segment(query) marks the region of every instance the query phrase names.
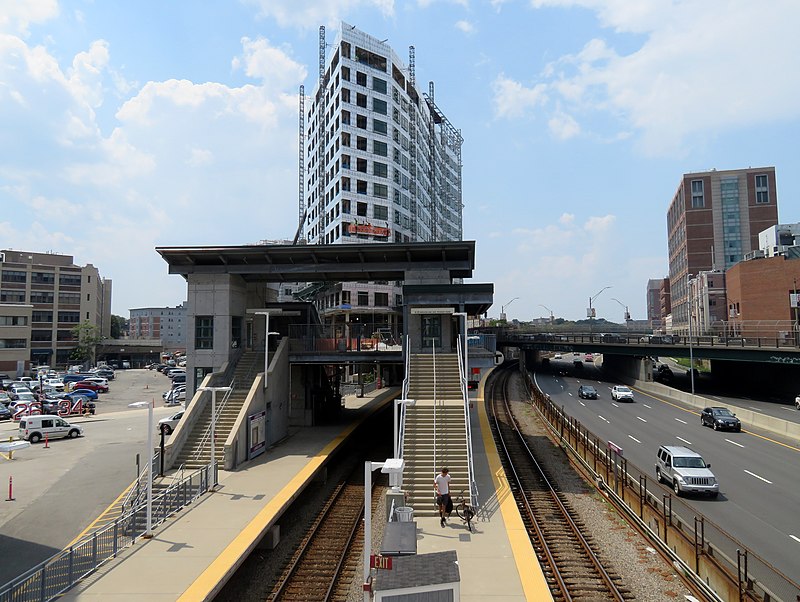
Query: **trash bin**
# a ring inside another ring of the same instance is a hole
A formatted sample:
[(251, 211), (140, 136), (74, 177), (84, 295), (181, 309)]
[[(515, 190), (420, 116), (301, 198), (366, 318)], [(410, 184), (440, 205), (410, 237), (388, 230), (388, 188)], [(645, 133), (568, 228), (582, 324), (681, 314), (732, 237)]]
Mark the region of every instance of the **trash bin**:
[(401, 507), (397, 507), (395, 510), (397, 517), (398, 522), (413, 522), (413, 507), (407, 507), (403, 506)]

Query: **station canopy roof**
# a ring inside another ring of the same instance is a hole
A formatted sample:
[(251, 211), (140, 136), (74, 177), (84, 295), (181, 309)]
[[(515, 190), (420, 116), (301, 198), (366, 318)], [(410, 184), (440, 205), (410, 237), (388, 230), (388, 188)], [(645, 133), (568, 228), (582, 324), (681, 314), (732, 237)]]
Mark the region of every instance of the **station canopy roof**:
[(188, 274), (237, 274), (247, 281), (260, 282), (308, 282), (325, 281), (338, 282), (374, 280), (404, 280), (407, 270), (448, 270), (450, 278), (471, 278), (475, 262), (475, 241), (448, 241), (443, 242), (392, 243), (317, 245), (261, 245), (202, 247), (157, 247), (156, 250), (168, 264), (170, 274), (178, 274), (188, 278)]

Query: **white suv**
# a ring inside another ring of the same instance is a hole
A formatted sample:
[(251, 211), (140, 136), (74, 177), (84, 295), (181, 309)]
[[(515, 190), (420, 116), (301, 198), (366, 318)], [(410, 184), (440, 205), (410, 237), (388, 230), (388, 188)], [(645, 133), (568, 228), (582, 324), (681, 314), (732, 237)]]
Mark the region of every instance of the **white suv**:
[(613, 400), (622, 401), (634, 401), (634, 396), (632, 391), (629, 387), (622, 385), (616, 385), (612, 387), (611, 393)]
[(679, 446), (661, 446), (658, 451), (655, 469), (659, 482), (665, 481), (672, 486), (674, 492), (678, 496), (684, 493), (707, 493), (713, 498), (717, 498), (719, 491), (719, 485), (714, 475), (710, 470), (711, 466), (696, 452), (687, 447)]

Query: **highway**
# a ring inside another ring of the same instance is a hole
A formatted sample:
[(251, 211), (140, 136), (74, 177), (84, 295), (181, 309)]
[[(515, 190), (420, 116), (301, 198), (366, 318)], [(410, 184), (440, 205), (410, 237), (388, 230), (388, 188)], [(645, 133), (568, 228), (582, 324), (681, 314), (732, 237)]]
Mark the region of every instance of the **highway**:
[[(551, 371), (536, 373), (539, 388), (602, 440), (612, 441), (623, 448), (625, 458), (653, 477), (648, 486), (651, 491), (656, 487), (654, 467), (658, 447), (663, 444), (688, 446), (703, 455), (720, 483), (720, 495), (715, 501), (705, 497), (684, 497), (696, 509), (782, 572), (795, 579), (800, 575), (800, 480), (797, 475), (800, 464), (800, 443), (779, 439), (768, 433), (750, 432), (745, 423), (742, 433), (720, 432), (701, 426), (698, 411), (675, 402), (636, 391), (634, 403), (612, 402), (610, 390), (612, 383), (603, 382), (601, 370), (587, 362), (582, 369), (572, 369), (571, 356), (565, 355), (564, 361), (551, 360)], [(592, 384), (599, 392), (599, 400), (579, 400), (577, 390), (581, 384)], [(568, 376), (557, 374), (561, 370), (568, 371)]]

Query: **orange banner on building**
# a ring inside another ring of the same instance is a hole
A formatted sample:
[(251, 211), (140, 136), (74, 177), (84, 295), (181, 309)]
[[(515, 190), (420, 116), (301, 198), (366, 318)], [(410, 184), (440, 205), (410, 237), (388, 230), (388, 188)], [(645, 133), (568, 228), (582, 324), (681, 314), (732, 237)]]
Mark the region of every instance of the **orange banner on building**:
[(348, 229), (349, 234), (359, 234), (379, 236), (384, 237), (388, 237), (390, 233), (388, 228), (374, 226), (370, 224), (351, 224)]

